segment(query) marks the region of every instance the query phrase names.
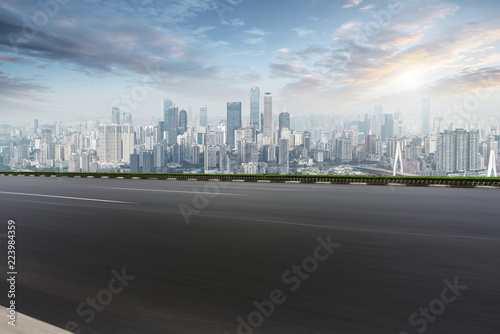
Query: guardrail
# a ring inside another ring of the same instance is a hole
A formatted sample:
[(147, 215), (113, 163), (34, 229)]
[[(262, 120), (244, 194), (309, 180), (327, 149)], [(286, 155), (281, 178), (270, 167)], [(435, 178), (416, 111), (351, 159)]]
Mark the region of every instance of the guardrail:
[(474, 188), (475, 187), (496, 187), (500, 188), (500, 178), (470, 177), (431, 177), (409, 176), (354, 176), (332, 175), (252, 175), (230, 174), (159, 174), (137, 173), (80, 173), (58, 172), (38, 172), (24, 171), (20, 172), (4, 171), (0, 171), (0, 175), (46, 177), (92, 178), (125, 179), (138, 179), (202, 181), (229, 181), (290, 183), (319, 183), (369, 185), (410, 186), (464, 187)]

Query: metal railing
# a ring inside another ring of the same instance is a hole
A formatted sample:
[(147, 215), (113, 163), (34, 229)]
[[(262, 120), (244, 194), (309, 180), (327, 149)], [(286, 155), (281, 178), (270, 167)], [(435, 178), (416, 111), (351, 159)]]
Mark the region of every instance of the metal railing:
[(47, 177), (92, 178), (107, 178), (112, 179), (117, 178), (130, 179), (134, 178), (142, 179), (146, 179), (169, 180), (167, 179), (205, 181), (214, 180), (225, 181), (242, 180), (246, 182), (268, 181), (277, 183), (291, 181), (303, 183), (327, 183), (338, 184), (365, 183), (369, 185), (386, 185), (397, 184), (415, 186), (421, 186), (438, 185), (456, 187), (470, 187), (483, 186), (500, 187), (500, 178), (470, 177), (433, 177), (411, 176), (356, 176), (334, 175), (251, 175), (229, 174), (178, 174), (122, 173), (82, 173), (60, 172), (43, 172), (23, 171), (19, 172), (7, 171), (0, 171), (0, 175)]

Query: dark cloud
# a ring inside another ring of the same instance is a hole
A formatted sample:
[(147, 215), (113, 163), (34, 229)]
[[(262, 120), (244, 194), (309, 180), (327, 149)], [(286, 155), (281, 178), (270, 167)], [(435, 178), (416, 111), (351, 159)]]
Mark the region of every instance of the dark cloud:
[(500, 67), (485, 67), (487, 68), (473, 69), (465, 69), (456, 75), (440, 79), (427, 87), (425, 87), (425, 91), (429, 94), (434, 94), (438, 93), (443, 94), (464, 94), (477, 89), (490, 89), (500, 85)]
[(159, 27), (153, 27), (144, 23), (127, 20), (123, 17), (111, 15), (107, 12), (96, 14), (91, 17), (82, 16), (72, 20), (54, 18), (54, 20), (35, 33), (27, 37), (22, 35), (23, 23), (19, 18), (19, 14), (5, 9), (0, 9), (0, 50), (6, 52), (16, 51), (20, 55), (51, 62), (55, 61), (67, 64), (74, 64), (74, 69), (89, 72), (131, 72), (145, 75), (154, 65), (161, 64), (162, 75), (171, 76), (203, 77), (216, 73), (214, 68), (204, 66), (199, 58), (202, 53), (189, 44), (188, 36)]
[(20, 98), (25, 99), (40, 100), (39, 94), (42, 93), (49, 92), (51, 88), (37, 83), (32, 80), (29, 80), (17, 77), (13, 77), (7, 74), (0, 71), (0, 96), (4, 99), (13, 99)]

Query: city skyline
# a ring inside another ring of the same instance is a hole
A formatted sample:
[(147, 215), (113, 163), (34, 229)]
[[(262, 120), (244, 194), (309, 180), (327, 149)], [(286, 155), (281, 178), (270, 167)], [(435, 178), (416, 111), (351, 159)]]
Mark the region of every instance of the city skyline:
[(122, 2), (119, 7), (115, 2), (93, 0), (77, 2), (47, 0), (35, 5), (24, 3), (3, 3), (0, 7), (0, 106), (3, 123), (31, 122), (36, 117), (42, 121), (77, 120), (81, 118), (109, 118), (109, 108), (116, 107), (138, 119), (149, 120), (157, 116), (160, 100), (166, 96), (174, 98), (180, 109), (196, 111), (199, 106), (208, 105), (210, 117), (224, 118), (227, 101), (241, 101), (244, 119), (250, 116), (250, 87), (261, 87), (261, 114), (263, 109), (262, 98), (264, 92), (273, 92), (273, 113), (289, 112), (296, 116), (316, 114), (341, 115), (367, 114), (376, 105), (383, 105), (384, 112), (393, 113), (399, 110), (409, 117), (420, 118), (422, 98), (432, 98), (432, 116), (451, 115), (493, 116), (498, 114), (500, 74), (498, 52), (500, 32), (495, 20), (500, 11), (495, 1), (415, 1), (411, 0), (391, 1), (313, 1), (277, 2), (220, 0)]

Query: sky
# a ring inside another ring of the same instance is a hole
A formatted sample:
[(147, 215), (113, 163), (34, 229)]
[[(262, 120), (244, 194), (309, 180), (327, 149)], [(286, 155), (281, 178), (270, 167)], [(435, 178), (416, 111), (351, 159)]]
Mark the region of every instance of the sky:
[(424, 96), (431, 98), (432, 115), (451, 117), (464, 114), (474, 117), (500, 117), (500, 3), (496, 0), (188, 0), (4, 0), (0, 5), (0, 123), (32, 122), (34, 118), (49, 122), (93, 118), (110, 119), (113, 105), (131, 113), (134, 119), (151, 120), (162, 117), (162, 98), (171, 98), (180, 109), (192, 110), (189, 118), (197, 117), (200, 105), (208, 104), (209, 116), (225, 118), (227, 102), (242, 102), (244, 120), (250, 112), (250, 87), (259, 86), (262, 97), (266, 91), (273, 93), (273, 114), (286, 111), (295, 116), (318, 114), (355, 116), (373, 112), (374, 105), (381, 105), (385, 113), (403, 112), (405, 118), (419, 117)]

